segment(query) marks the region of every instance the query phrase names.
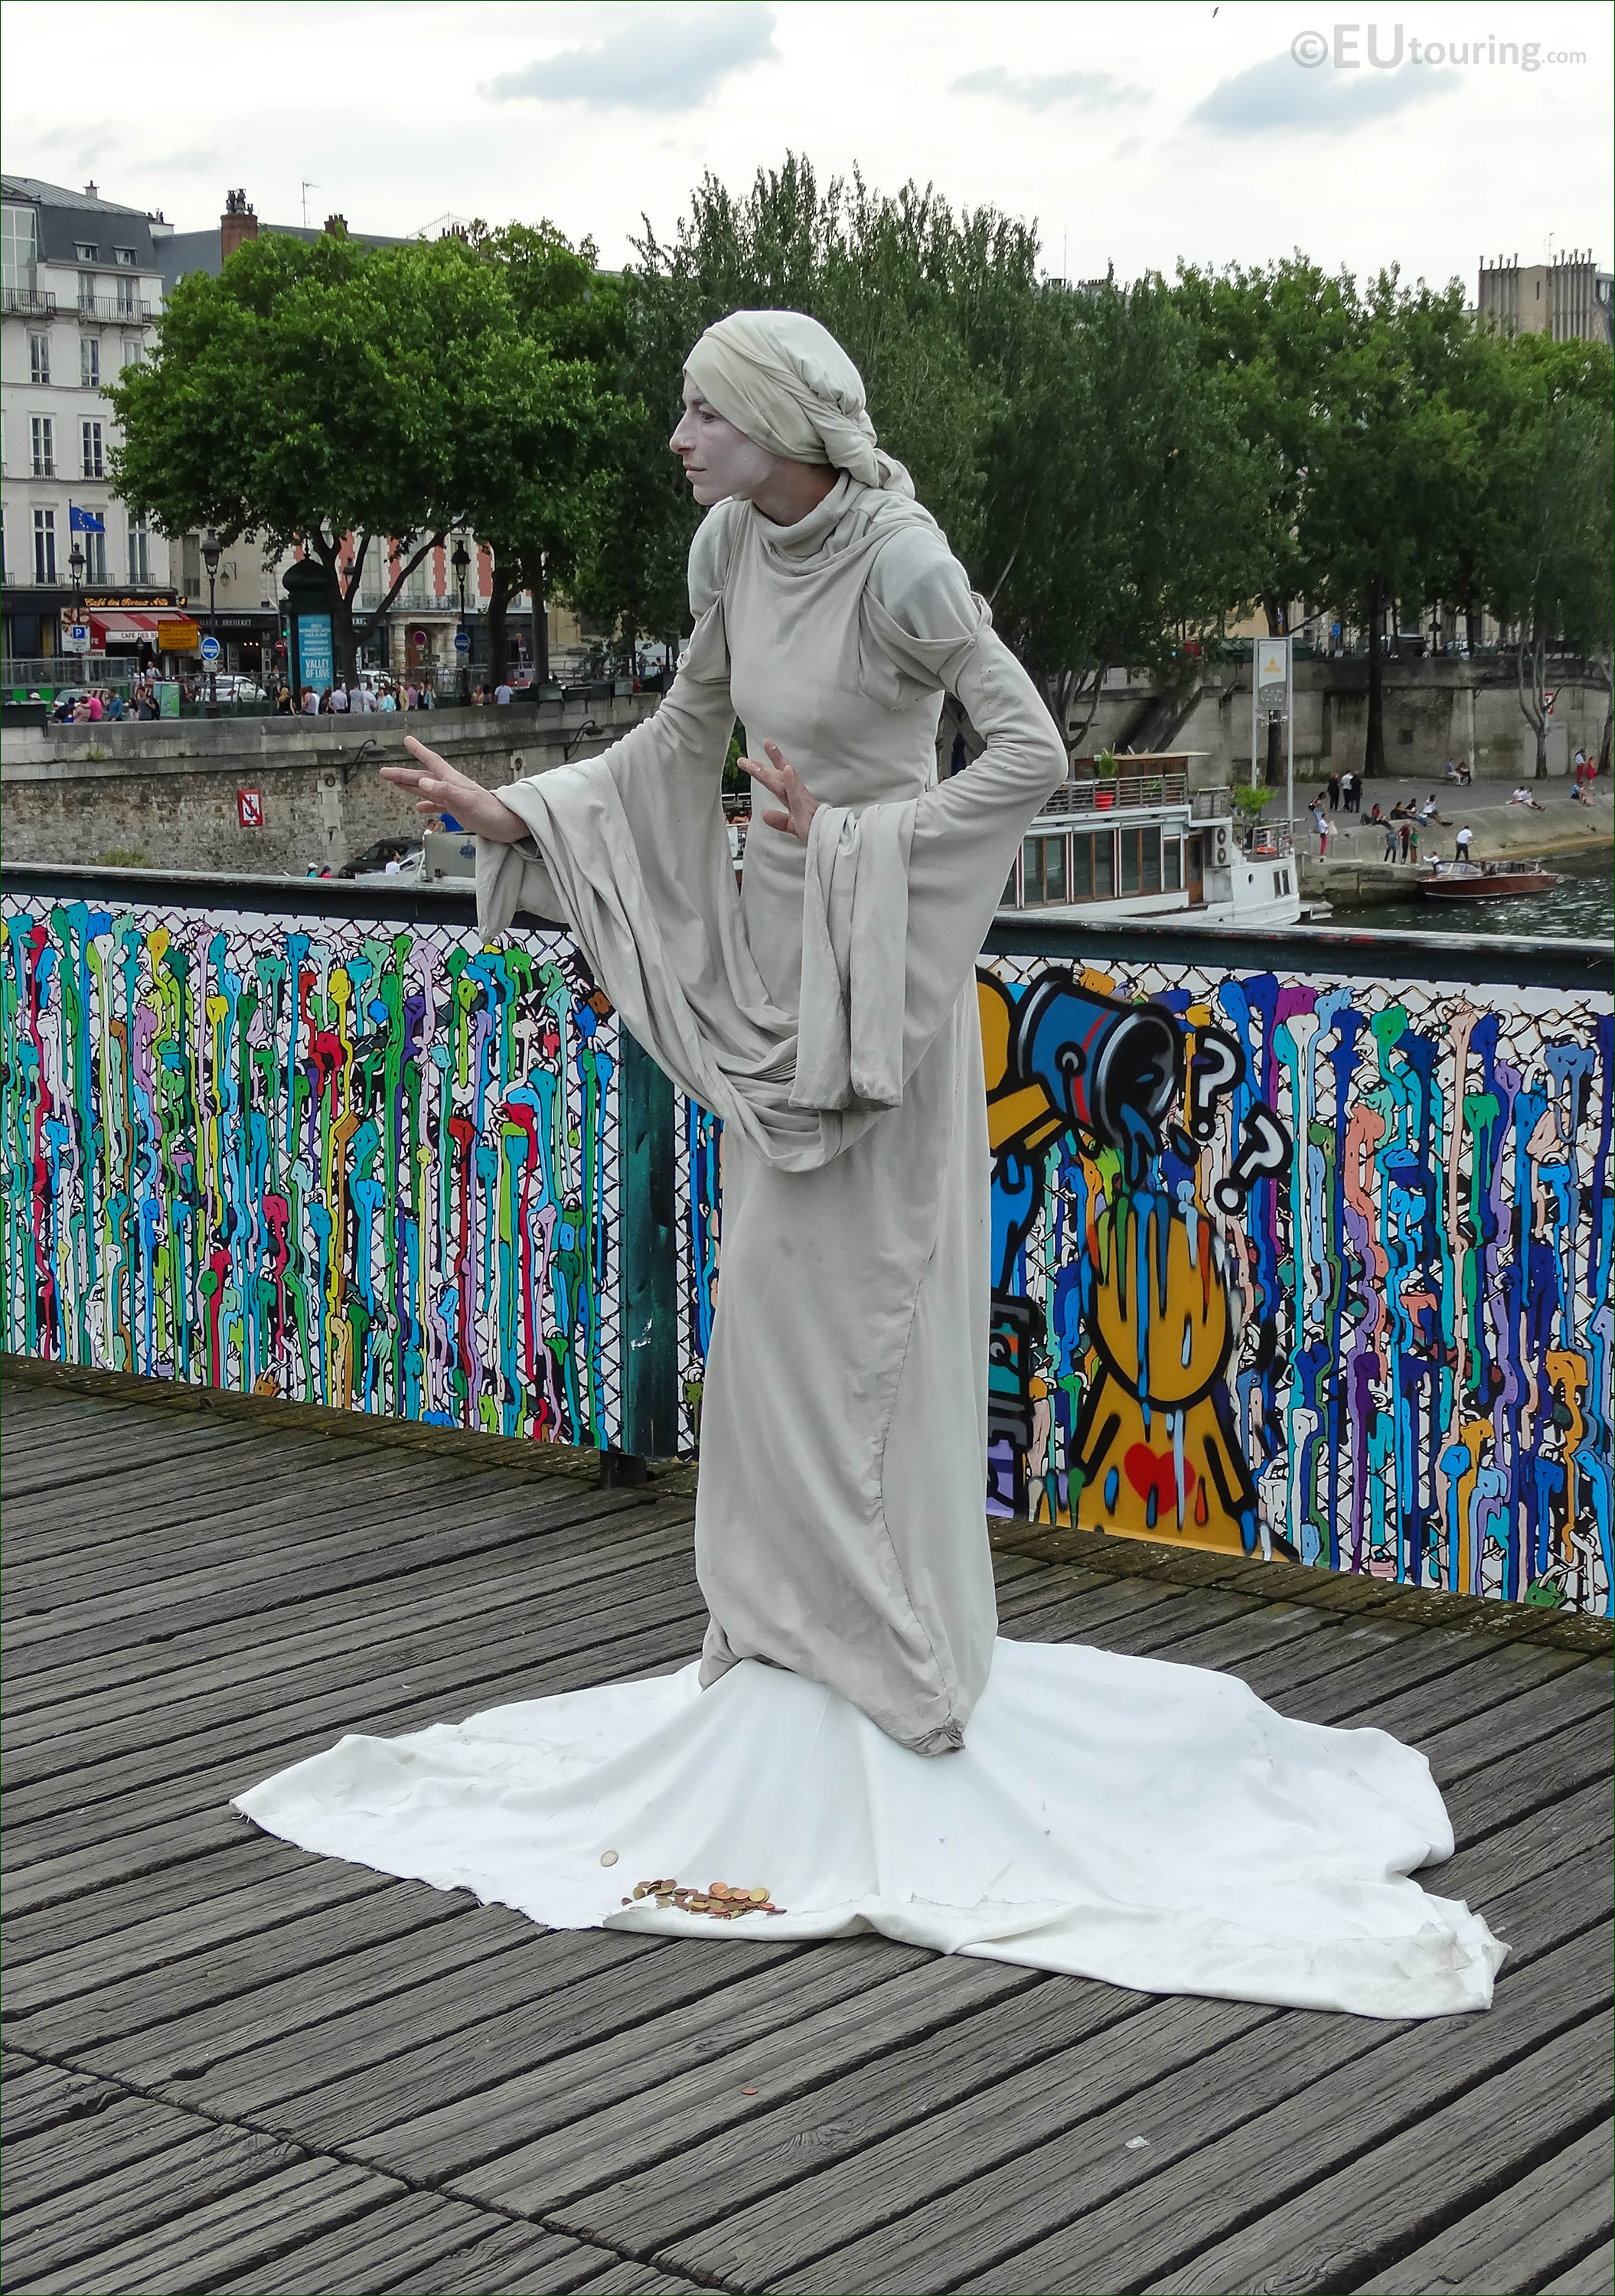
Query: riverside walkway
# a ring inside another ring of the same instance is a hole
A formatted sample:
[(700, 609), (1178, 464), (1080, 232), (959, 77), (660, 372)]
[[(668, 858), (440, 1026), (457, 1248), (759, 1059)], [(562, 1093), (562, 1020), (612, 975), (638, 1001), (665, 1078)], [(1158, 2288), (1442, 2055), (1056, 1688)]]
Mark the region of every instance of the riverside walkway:
[(603, 1491), (584, 1456), (8, 1365), (0, 1390), (5, 1534), (4, 2285), (24, 2293), (550, 2296), (711, 2288), (873, 2296), (906, 2292), (1561, 2292), (1611, 2290), (1611, 1666), (1608, 1627), (1521, 1608), (1015, 1523), (995, 1528), (1004, 1630), (1232, 1669), (1284, 1712), (1324, 1724), (1378, 1724), (1425, 1748), (1449, 1801), (1460, 1849), (1433, 1886), (1476, 1904), (1511, 1948), (1492, 2013), (1415, 2026), (1125, 1990), (863, 1939), (811, 1945), (545, 1932), (511, 1912), (287, 1849), (230, 1813), (231, 1795), (348, 1730), (393, 1734), (501, 1703), (682, 1663), (700, 1644), (689, 1474)]

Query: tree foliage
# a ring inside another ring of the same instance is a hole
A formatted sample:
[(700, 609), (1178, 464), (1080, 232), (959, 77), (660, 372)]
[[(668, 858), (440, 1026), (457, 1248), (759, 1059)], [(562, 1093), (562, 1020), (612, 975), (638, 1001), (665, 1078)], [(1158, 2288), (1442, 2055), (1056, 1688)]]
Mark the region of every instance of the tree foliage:
[[(494, 531), (514, 482), (569, 461), (594, 420), (594, 372), (587, 358), (556, 356), (541, 332), (524, 328), (508, 263), (456, 238), (371, 250), (328, 232), (312, 244), (269, 234), (240, 248), (216, 278), (195, 273), (180, 283), (161, 320), (152, 361), (127, 370), (111, 394), (123, 434), (112, 462), (119, 494), (170, 535), (210, 524), (224, 542), (257, 541), (271, 559), (297, 543), (325, 570), (342, 667), (350, 667), (355, 636), (376, 625), (425, 555), (455, 528)], [(360, 622), (353, 611), (366, 562), (395, 538), (408, 545), (384, 570), (380, 606)]]

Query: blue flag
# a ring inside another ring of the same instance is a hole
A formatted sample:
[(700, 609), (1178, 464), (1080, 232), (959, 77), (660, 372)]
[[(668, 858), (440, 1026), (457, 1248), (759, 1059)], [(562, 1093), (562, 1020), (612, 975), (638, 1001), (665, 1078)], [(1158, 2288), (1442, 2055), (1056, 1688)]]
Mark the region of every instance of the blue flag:
[(105, 533), (104, 518), (102, 513), (70, 504), (70, 532)]

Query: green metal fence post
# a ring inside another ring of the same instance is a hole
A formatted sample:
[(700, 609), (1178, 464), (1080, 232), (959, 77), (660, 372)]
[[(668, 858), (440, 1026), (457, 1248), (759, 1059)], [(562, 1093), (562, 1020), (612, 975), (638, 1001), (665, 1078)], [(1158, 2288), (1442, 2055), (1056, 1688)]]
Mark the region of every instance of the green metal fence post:
[(624, 1327), (624, 1418), (622, 1448), (645, 1458), (671, 1456), (676, 1451), (677, 1257), (675, 1226), (675, 1097), (671, 1082), (626, 1029), (621, 1033), (621, 1292)]

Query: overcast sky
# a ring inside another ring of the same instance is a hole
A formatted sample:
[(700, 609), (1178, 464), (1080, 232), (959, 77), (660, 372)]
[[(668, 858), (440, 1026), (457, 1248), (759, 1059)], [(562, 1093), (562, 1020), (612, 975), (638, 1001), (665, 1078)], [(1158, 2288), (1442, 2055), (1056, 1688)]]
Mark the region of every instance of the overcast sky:
[[(4, 0), (0, 111), (6, 168), (164, 212), (181, 229), (216, 223), (226, 187), (242, 185), (263, 219), (298, 222), (339, 210), (356, 230), (411, 234), (444, 216), (550, 220), (621, 263), (643, 212), (668, 234), (703, 168), (737, 187), (794, 147), (826, 175), (857, 166), (881, 189), (929, 180), (955, 204), (991, 203), (1040, 222), (1045, 269), (1078, 277), (1273, 258), (1299, 246), (1325, 265), (1473, 282), (1482, 251), (1533, 259), (1578, 244), (1610, 266), (1611, 12), (1541, 1), (1348, 8), (1260, 0), (1047, 0), (873, 5), (857, 0), (725, 0), (725, 4), (541, 4), (538, 0), (286, 0), (269, 7), (222, 0), (102, 5), (96, 0)], [(1431, 44), (1469, 44), (1469, 62), (1429, 61)]]

